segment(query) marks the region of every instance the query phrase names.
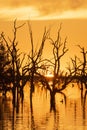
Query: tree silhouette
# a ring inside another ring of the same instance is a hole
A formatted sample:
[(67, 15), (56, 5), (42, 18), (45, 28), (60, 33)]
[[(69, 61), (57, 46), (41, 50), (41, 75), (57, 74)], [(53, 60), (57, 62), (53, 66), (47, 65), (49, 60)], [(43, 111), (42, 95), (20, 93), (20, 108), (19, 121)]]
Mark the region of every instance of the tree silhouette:
[(53, 58), (52, 58), (53, 60), (46, 59), (46, 62), (48, 62), (50, 68), (50, 65), (53, 69), (52, 68), (53, 73), (53, 77), (51, 82), (51, 86), (48, 79), (45, 75), (44, 77), (44, 75), (40, 76), (41, 83), (50, 91), (50, 98), (51, 108), (53, 107), (54, 110), (55, 108), (55, 95), (57, 92), (61, 92), (62, 90), (66, 88), (66, 87), (71, 81), (71, 73), (68, 77), (65, 73), (65, 75), (63, 75), (63, 71), (62, 73), (60, 69), (61, 65), (61, 60), (63, 56), (67, 53), (68, 49), (66, 46), (67, 40), (67, 39), (66, 37), (63, 43), (60, 35), (61, 28), (61, 24), (57, 34), (56, 40), (53, 40), (49, 35), (48, 39), (53, 48), (52, 55), (53, 53)]
[[(7, 92), (8, 88), (8, 84), (10, 87), (11, 90), (12, 88), (13, 96), (13, 102), (15, 102), (16, 96), (16, 90), (18, 95), (18, 93), (19, 93), (23, 95), (23, 90), (24, 86), (28, 80), (30, 83), (30, 95), (31, 95), (30, 99), (32, 100), (32, 93), (34, 92), (35, 82), (37, 82), (42, 83), (42, 84), (50, 93), (50, 98), (51, 108), (55, 109), (55, 95), (65, 89), (69, 83), (73, 80), (81, 81), (82, 85), (84, 83), (87, 89), (87, 80), (86, 82), (87, 74), (87, 70), (86, 63), (87, 65), (86, 56), (87, 52), (85, 50), (83, 46), (83, 48), (79, 45), (78, 45), (81, 51), (83, 58), (82, 62), (76, 55), (73, 60), (71, 57), (72, 67), (70, 66), (68, 67), (68, 71), (69, 73), (62, 71), (61, 70), (61, 65), (62, 67), (61, 61), (62, 59), (68, 51), (67, 44), (67, 38), (64, 39), (64, 41), (62, 41), (61, 34), (61, 24), (60, 26), (57, 33), (56, 39), (54, 39), (49, 35), (50, 33), (50, 31), (45, 28), (44, 31), (42, 39), (40, 45), (39, 50), (37, 47), (35, 50), (34, 43), (33, 34), (31, 26), (29, 22), (28, 23), (29, 32), (30, 40), (31, 50), (28, 55), (27, 64), (23, 66), (23, 62), (25, 58), (25, 53), (20, 59), (21, 54), (23, 54), (24, 53), (19, 53), (17, 37), (17, 30), (24, 26), (25, 22), (21, 25), (17, 26), (16, 19), (14, 22), (13, 39), (10, 39), (8, 36), (8, 40), (2, 31), (2, 34), (1, 32), (0, 47), (0, 87), (1, 85), (5, 91), (5, 87)], [(51, 60), (49, 59), (43, 58), (43, 53), (44, 47), (46, 43), (50, 43), (50, 45), (52, 48), (52, 56), (53, 56)], [(47, 76), (46, 78), (45, 72), (47, 71), (47, 68), (49, 72), (49, 68), (52, 68), (52, 72), (53, 76), (51, 79), (51, 83), (50, 84), (50, 80)], [(4, 43), (5, 45), (5, 46), (3, 45)], [(42, 72), (43, 69), (43, 74)], [(6, 50), (5, 48), (6, 46)]]
[(29, 33), (30, 37), (31, 51), (28, 56), (28, 61), (29, 61), (27, 65), (25, 67), (24, 65), (23, 72), (23, 73), (28, 74), (30, 83), (30, 89), (32, 94), (34, 91), (34, 83), (36, 80), (36, 78), (39, 82), (38, 78), (39, 79), (41, 75), (41, 70), (44, 69), (45, 69), (44, 66), (44, 59), (42, 59), (42, 55), (44, 47), (44, 45), (47, 39), (49, 31), (45, 28), (44, 32), (40, 46), (38, 50), (34, 50), (34, 46), (33, 37), (31, 26), (29, 22), (28, 23)]
[(87, 62), (86, 58), (87, 52), (83, 46), (82, 48), (79, 44), (78, 47), (80, 48), (82, 56), (82, 59), (78, 58), (80, 57), (75, 56), (74, 59), (72, 58), (71, 57), (72, 67), (69, 66), (68, 68), (69, 72), (72, 76), (72, 80), (76, 80), (74, 81), (79, 82), (81, 83), (81, 89), (83, 89), (83, 85), (84, 83), (86, 89), (87, 87), (87, 79), (86, 81), (87, 77)]
[(12, 41), (8, 36), (8, 39), (6, 39), (6, 38), (3, 32), (2, 32), (1, 36), (3, 40), (6, 45), (8, 50), (11, 63), (11, 78), (10, 76), (11, 80), (12, 85), (13, 84), (12, 88), (13, 96), (13, 101), (15, 104), (16, 96), (16, 87), (17, 89), (17, 95), (19, 90), (20, 92), (22, 87), (23, 89), (23, 85), (25, 85), (26, 81), (25, 82), (22, 82), (22, 86), (21, 86), (20, 82), (21, 80), (25, 81), (23, 80), (24, 76), (23, 74), (22, 76), (22, 72), (21, 69), (22, 71), (22, 66), (25, 56), (25, 54), (24, 54), (22, 59), (20, 59), (20, 57), (21, 53), (19, 53), (19, 49), (17, 49), (18, 42), (17, 41), (17, 30), (23, 26), (25, 24), (23, 24), (19, 26), (16, 25), (16, 19), (14, 22), (13, 38)]
[(9, 79), (8, 81), (10, 74), (11, 73), (9, 73), (11, 68), (10, 63), (10, 61), (8, 55), (8, 50), (7, 50), (5, 45), (3, 44), (3, 40), (1, 37), (0, 42), (0, 89), (4, 91), (5, 92), (4, 95), (6, 92), (9, 88), (8, 88), (10, 81)]
[(85, 86), (87, 90), (87, 79), (86, 81), (87, 77), (87, 62), (86, 58), (87, 52), (83, 46), (82, 48), (79, 44), (78, 46), (80, 49), (83, 57), (81, 63), (81, 68), (79, 69), (80, 73), (79, 71), (80, 75), (80, 79), (82, 86), (82, 90), (83, 88), (83, 83)]

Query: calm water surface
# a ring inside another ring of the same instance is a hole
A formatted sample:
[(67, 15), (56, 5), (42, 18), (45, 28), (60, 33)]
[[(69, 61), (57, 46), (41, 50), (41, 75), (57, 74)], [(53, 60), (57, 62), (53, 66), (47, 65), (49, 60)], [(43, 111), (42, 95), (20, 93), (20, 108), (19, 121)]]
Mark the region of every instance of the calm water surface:
[(23, 103), (21, 99), (20, 98), (19, 104), (17, 104), (18, 107), (13, 108), (12, 99), (12, 97), (10, 93), (7, 93), (7, 97), (5, 100), (1, 95), (0, 98), (0, 130), (87, 130), (87, 97), (86, 90), (82, 92), (81, 91), (76, 85), (73, 88), (71, 84), (66, 90), (64, 90), (65, 95), (63, 94), (56, 94), (56, 111), (52, 110), (50, 110), (50, 97), (49, 92), (43, 89), (37, 88), (36, 89), (32, 99), (32, 104), (30, 103), (29, 92), (29, 87), (30, 86), (26, 85), (24, 91), (24, 98)]

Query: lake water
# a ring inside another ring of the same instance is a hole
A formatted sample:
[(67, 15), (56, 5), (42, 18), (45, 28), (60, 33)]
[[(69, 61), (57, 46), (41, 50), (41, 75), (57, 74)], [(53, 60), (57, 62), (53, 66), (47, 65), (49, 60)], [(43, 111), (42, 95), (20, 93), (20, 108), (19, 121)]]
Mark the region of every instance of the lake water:
[(10, 93), (7, 93), (7, 97), (5, 100), (1, 95), (0, 98), (0, 130), (87, 130), (87, 99), (86, 91), (85, 89), (82, 93), (81, 90), (75, 85), (73, 88), (71, 84), (65, 91), (64, 89), (64, 94), (59, 94), (61, 93), (56, 94), (56, 102), (55, 107), (56, 105), (56, 111), (52, 110), (50, 110), (50, 98), (49, 91), (36, 87), (35, 92), (33, 95), (32, 100), (32, 104), (30, 103), (29, 92), (29, 87), (28, 83), (25, 87), (24, 92), (24, 98), (23, 103), (20, 98), (20, 104), (19, 102), (18, 107), (13, 108), (12, 99), (12, 97)]

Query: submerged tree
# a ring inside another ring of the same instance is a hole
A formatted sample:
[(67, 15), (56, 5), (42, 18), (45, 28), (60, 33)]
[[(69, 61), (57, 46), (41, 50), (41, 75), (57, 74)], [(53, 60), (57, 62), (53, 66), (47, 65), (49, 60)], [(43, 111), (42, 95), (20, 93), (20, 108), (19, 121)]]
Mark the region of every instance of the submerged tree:
[(79, 79), (82, 85), (81, 87), (83, 90), (83, 85), (84, 83), (86, 90), (87, 88), (87, 62), (86, 58), (87, 52), (84, 47), (82, 47), (79, 45), (78, 45), (81, 51), (82, 55), (82, 57), (83, 57), (81, 62), (80, 65), (81, 66), (79, 70), (80, 75), (80, 79)]
[(78, 58), (80, 57), (75, 56), (73, 60), (73, 58), (71, 58), (72, 63), (72, 67), (68, 67), (69, 72), (72, 74), (72, 80), (75, 80), (76, 82), (81, 84), (81, 87), (80, 87), (83, 91), (83, 85), (84, 83), (86, 90), (87, 88), (87, 59), (86, 58), (87, 52), (83, 46), (82, 48), (79, 44), (78, 46), (81, 51), (80, 53), (82, 54), (82, 59)]
[(61, 25), (58, 31), (56, 40), (54, 40), (51, 38), (49, 38), (50, 40), (51, 45), (53, 46), (53, 50), (54, 62), (52, 63), (53, 65), (53, 78), (51, 87), (50, 92), (51, 98), (51, 102), (54, 106), (55, 100), (55, 96), (56, 92), (60, 92), (61, 90), (65, 89), (66, 86), (68, 82), (67, 83), (66, 77), (63, 77), (63, 76), (60, 69), (61, 65), (61, 58), (65, 55), (68, 50), (66, 46), (67, 40), (66, 42), (66, 37), (64, 41), (65, 42), (62, 42), (60, 34), (61, 29)]
[[(7, 50), (5, 45), (3, 43), (2, 37), (0, 40), (0, 86), (1, 90), (5, 91), (6, 92), (8, 88), (6, 86), (10, 85), (9, 84), (10, 79), (8, 78), (10, 75), (9, 70), (11, 69), (10, 62), (8, 55), (8, 50)], [(9, 80), (8, 81), (8, 79), (9, 79)]]
[(22, 87), (24, 85), (25, 85), (26, 82), (22, 84), (20, 84), (20, 81), (23, 80), (24, 76), (23, 74), (22, 76), (22, 70), (21, 72), (22, 68), (22, 65), (25, 57), (25, 53), (22, 59), (20, 57), (21, 53), (19, 53), (19, 49), (17, 47), (18, 44), (17, 39), (17, 30), (23, 26), (25, 24), (23, 24), (19, 26), (16, 25), (16, 19), (14, 22), (13, 38), (12, 41), (9, 37), (7, 40), (3, 32), (1, 35), (1, 36), (3, 40), (7, 47), (9, 53), (8, 54), (11, 64), (11, 66), (10, 71), (11, 69), (10, 73), (10, 77), (11, 81), (10, 82), (12, 85), (13, 99), (14, 101), (12, 102), (15, 102), (16, 94), (16, 89), (17, 91), (17, 95), (19, 90), (20, 92)]
[(67, 42), (67, 38), (65, 38), (64, 43), (62, 40), (60, 34), (61, 28), (61, 24), (57, 34), (56, 40), (53, 40), (53, 38), (49, 37), (48, 40), (52, 46), (53, 48), (52, 55), (53, 53), (53, 58), (52, 58), (53, 60), (46, 59), (47, 62), (48, 60), (49, 67), (50, 65), (53, 69), (52, 68), (53, 74), (53, 76), (51, 80), (51, 85), (47, 77), (43, 75), (40, 78), (41, 82), (46, 88), (47, 89), (50, 91), (50, 97), (51, 109), (53, 106), (54, 111), (55, 109), (55, 97), (56, 93), (58, 93), (65, 89), (67, 86), (72, 80), (72, 73), (71, 73), (67, 75), (67, 73), (64, 74), (62, 70), (61, 72), (61, 60), (68, 51), (68, 48), (66, 46)]
[(23, 72), (23, 73), (28, 75), (29, 76), (30, 86), (30, 90), (31, 96), (34, 91), (34, 83), (36, 80), (36, 78), (39, 82), (38, 78), (39, 79), (41, 74), (40, 74), (42, 69), (46, 69), (44, 67), (44, 59), (42, 58), (43, 48), (44, 50), (44, 45), (47, 39), (49, 31), (45, 28), (41, 43), (39, 49), (34, 50), (34, 43), (32, 31), (30, 23), (28, 22), (29, 33), (30, 37), (31, 51), (30, 53), (29, 51), (28, 59), (28, 63), (25, 67), (24, 65)]
[[(43, 84), (42, 85), (50, 92), (50, 97), (51, 109), (52, 107), (55, 111), (55, 95), (65, 89), (70, 82), (74, 79), (80, 77), (81, 77), (79, 80), (84, 83), (87, 88), (86, 76), (87, 77), (86, 59), (86, 55), (87, 53), (84, 48), (79, 47), (81, 50), (82, 55), (83, 53), (83, 62), (80, 61), (79, 65), (77, 62), (78, 59), (76, 55), (74, 60), (71, 58), (73, 68), (72, 66), (72, 69), (69, 65), (68, 71), (69, 69), (69, 73), (68, 74), (63, 71), (61, 71), (61, 60), (65, 55), (68, 51), (68, 49), (66, 45), (67, 43), (67, 38), (64, 39), (64, 41), (62, 41), (60, 33), (61, 33), (61, 24), (59, 29), (60, 30), (58, 30), (56, 39), (53, 39), (49, 34), (49, 30), (48, 30), (45, 28), (42, 39), (39, 49), (37, 47), (35, 50), (33, 35), (30, 23), (28, 21), (28, 26), (29, 30), (31, 50), (28, 55), (27, 64), (23, 66), (23, 62), (25, 58), (25, 53), (22, 57), (24, 58), (20, 59), (21, 53), (19, 53), (17, 38), (17, 33), (18, 29), (22, 27), (25, 24), (23, 24), (19, 26), (16, 25), (16, 21), (15, 19), (14, 24), (13, 38), (12, 40), (9, 38), (7, 39), (4, 34), (5, 33), (1, 33), (1, 37), (2, 41), (0, 45), (0, 61), (1, 59), (0, 66), (0, 82), (1, 84), (1, 80), (5, 85), (6, 81), (6, 80), (4, 81), (2, 77), (3, 76), (7, 77), (7, 79), (9, 78), (8, 82), (11, 86), (13, 94), (13, 99), (15, 103), (16, 89), (17, 91), (17, 95), (20, 90), (20, 93), (23, 92), (23, 88), (27, 81), (31, 82), (30, 83), (30, 100), (32, 100), (32, 94), (34, 91), (35, 84), (34, 84), (36, 81)], [(43, 56), (43, 53), (44, 47), (46, 43), (50, 43), (50, 46), (52, 46), (52, 60), (48, 59), (43, 59), (42, 54)], [(53, 75), (51, 79), (51, 84), (49, 81), (48, 77), (42, 73), (42, 69), (45, 73), (45, 71), (49, 70), (50, 66), (52, 69), (52, 73)], [(5, 49), (2, 43), (4, 43), (6, 46), (7, 48), (6, 52)], [(8, 65), (10, 67), (5, 67)]]

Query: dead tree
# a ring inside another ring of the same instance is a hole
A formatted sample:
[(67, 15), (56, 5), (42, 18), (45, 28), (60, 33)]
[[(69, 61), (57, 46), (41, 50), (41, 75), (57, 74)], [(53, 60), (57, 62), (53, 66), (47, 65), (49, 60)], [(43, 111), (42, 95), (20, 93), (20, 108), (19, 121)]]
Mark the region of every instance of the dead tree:
[(23, 72), (24, 74), (28, 74), (30, 83), (30, 92), (33, 93), (34, 91), (34, 83), (36, 80), (37, 78), (39, 82), (40, 75), (42, 74), (40, 74), (42, 69), (44, 69), (43, 65), (44, 67), (44, 59), (42, 59), (42, 55), (44, 47), (44, 45), (47, 39), (49, 32), (49, 31), (45, 29), (47, 28), (45, 28), (41, 43), (39, 49), (34, 50), (34, 46), (33, 37), (31, 26), (29, 22), (28, 23), (29, 33), (30, 37), (31, 51), (30, 53), (29, 51), (28, 60), (28, 64), (23, 68)]
[(74, 58), (69, 59), (71, 60), (71, 64), (68, 64), (67, 70), (68, 72), (68, 76), (71, 80), (73, 82), (77, 83), (80, 88), (79, 84), (80, 82), (80, 77), (81, 71), (80, 73), (81, 68), (82, 64), (81, 66), (81, 62), (80, 58), (78, 58), (75, 54)]
[(68, 70), (70, 70), (71, 71), (73, 79), (77, 80), (78, 82), (80, 75), (81, 71), (80, 73), (81, 68), (82, 64), (81, 66), (81, 62), (80, 58), (79, 58), (75, 55), (74, 59), (72, 58), (71, 57), (72, 66), (71, 64), (72, 68)]
[(82, 56), (82, 59), (81, 59), (76, 56), (75, 57), (73, 60), (71, 57), (72, 64), (72, 68), (68, 68), (69, 72), (73, 74), (72, 75), (73, 80), (77, 80), (76, 81), (81, 83), (81, 88), (83, 91), (83, 83), (87, 89), (87, 79), (86, 81), (87, 75), (87, 63), (86, 59), (87, 51), (86, 52), (83, 46), (82, 48), (79, 44), (78, 46), (80, 48)]
[[(6, 94), (6, 92), (9, 88), (10, 79), (8, 78), (10, 73), (9, 72), (10, 69), (12, 68), (10, 67), (10, 61), (8, 57), (8, 50), (6, 49), (6, 46), (4, 45), (3, 40), (2, 38), (0, 38), (0, 90), (3, 91), (3, 94)], [(9, 79), (9, 80), (8, 80)], [(8, 81), (9, 81), (9, 82)], [(8, 86), (8, 87), (7, 87)], [(10, 90), (9, 90), (10, 91)]]
[[(13, 101), (15, 104), (16, 93), (16, 89), (17, 91), (17, 95), (20, 88), (20, 81), (23, 79), (24, 75), (22, 75), (21, 71), (23, 62), (25, 57), (25, 54), (24, 54), (22, 59), (20, 59), (20, 57), (21, 53), (19, 53), (19, 49), (17, 49), (18, 42), (17, 41), (17, 33), (18, 29), (22, 27), (24, 24), (23, 24), (19, 26), (16, 25), (16, 19), (14, 22), (13, 38), (12, 41), (8, 36), (8, 39), (6, 39), (6, 38), (3, 32), (2, 32), (1, 36), (3, 39), (8, 49), (11, 62), (12, 71), (11, 74), (11, 78), (10, 76), (11, 80), (11, 81), (13, 85), (12, 89), (13, 95)], [(23, 83), (22, 85), (24, 85)]]
[[(53, 79), (51, 87), (52, 87), (50, 92), (51, 98), (51, 103), (54, 104), (55, 102), (55, 96), (56, 92), (58, 92), (64, 89), (66, 86), (68, 82), (66, 84), (66, 80), (64, 78), (65, 81), (62, 80), (63, 76), (62, 74), (61, 76), (61, 69), (60, 71), (61, 64), (61, 60), (64, 55), (65, 55), (68, 50), (66, 46), (67, 40), (67, 38), (65, 38), (64, 42), (62, 42), (60, 34), (61, 28), (61, 24), (60, 27), (58, 31), (56, 40), (54, 40), (51, 38), (49, 38), (50, 42), (53, 47), (53, 52), (54, 60), (53, 65), (54, 63), (53, 72), (53, 77), (54, 75)], [(64, 83), (61, 87), (62, 82), (64, 82)]]
[[(83, 61), (81, 63), (81, 69), (79, 70), (80, 72), (80, 78), (81, 84), (82, 84), (86, 85), (85, 86), (87, 90), (87, 60), (86, 59), (87, 51), (85, 51), (85, 48), (80, 46), (80, 45), (77, 46), (80, 48), (83, 58), (82, 59)], [(83, 89), (83, 85), (82, 85), (82, 89)]]
[(50, 98), (51, 108), (53, 105), (53, 110), (55, 107), (55, 95), (57, 92), (61, 92), (62, 90), (66, 88), (66, 86), (70, 83), (71, 79), (70, 81), (69, 79), (66, 75), (66, 73), (64, 76), (60, 69), (61, 67), (61, 61), (62, 57), (66, 54), (68, 50), (66, 46), (67, 40), (67, 38), (65, 38), (64, 42), (62, 42), (60, 34), (61, 29), (61, 25), (58, 31), (56, 40), (53, 40), (49, 35), (48, 39), (48, 43), (49, 41), (51, 46), (52, 44), (53, 50), (52, 54), (53, 56), (52, 60), (46, 59), (47, 63), (48, 61), (49, 66), (52, 66), (53, 70), (52, 69), (53, 73), (53, 78), (51, 82), (51, 85), (48, 80), (45, 76), (41, 75), (43, 76), (40, 76), (41, 83), (46, 87), (46, 90), (47, 88), (50, 92)]

